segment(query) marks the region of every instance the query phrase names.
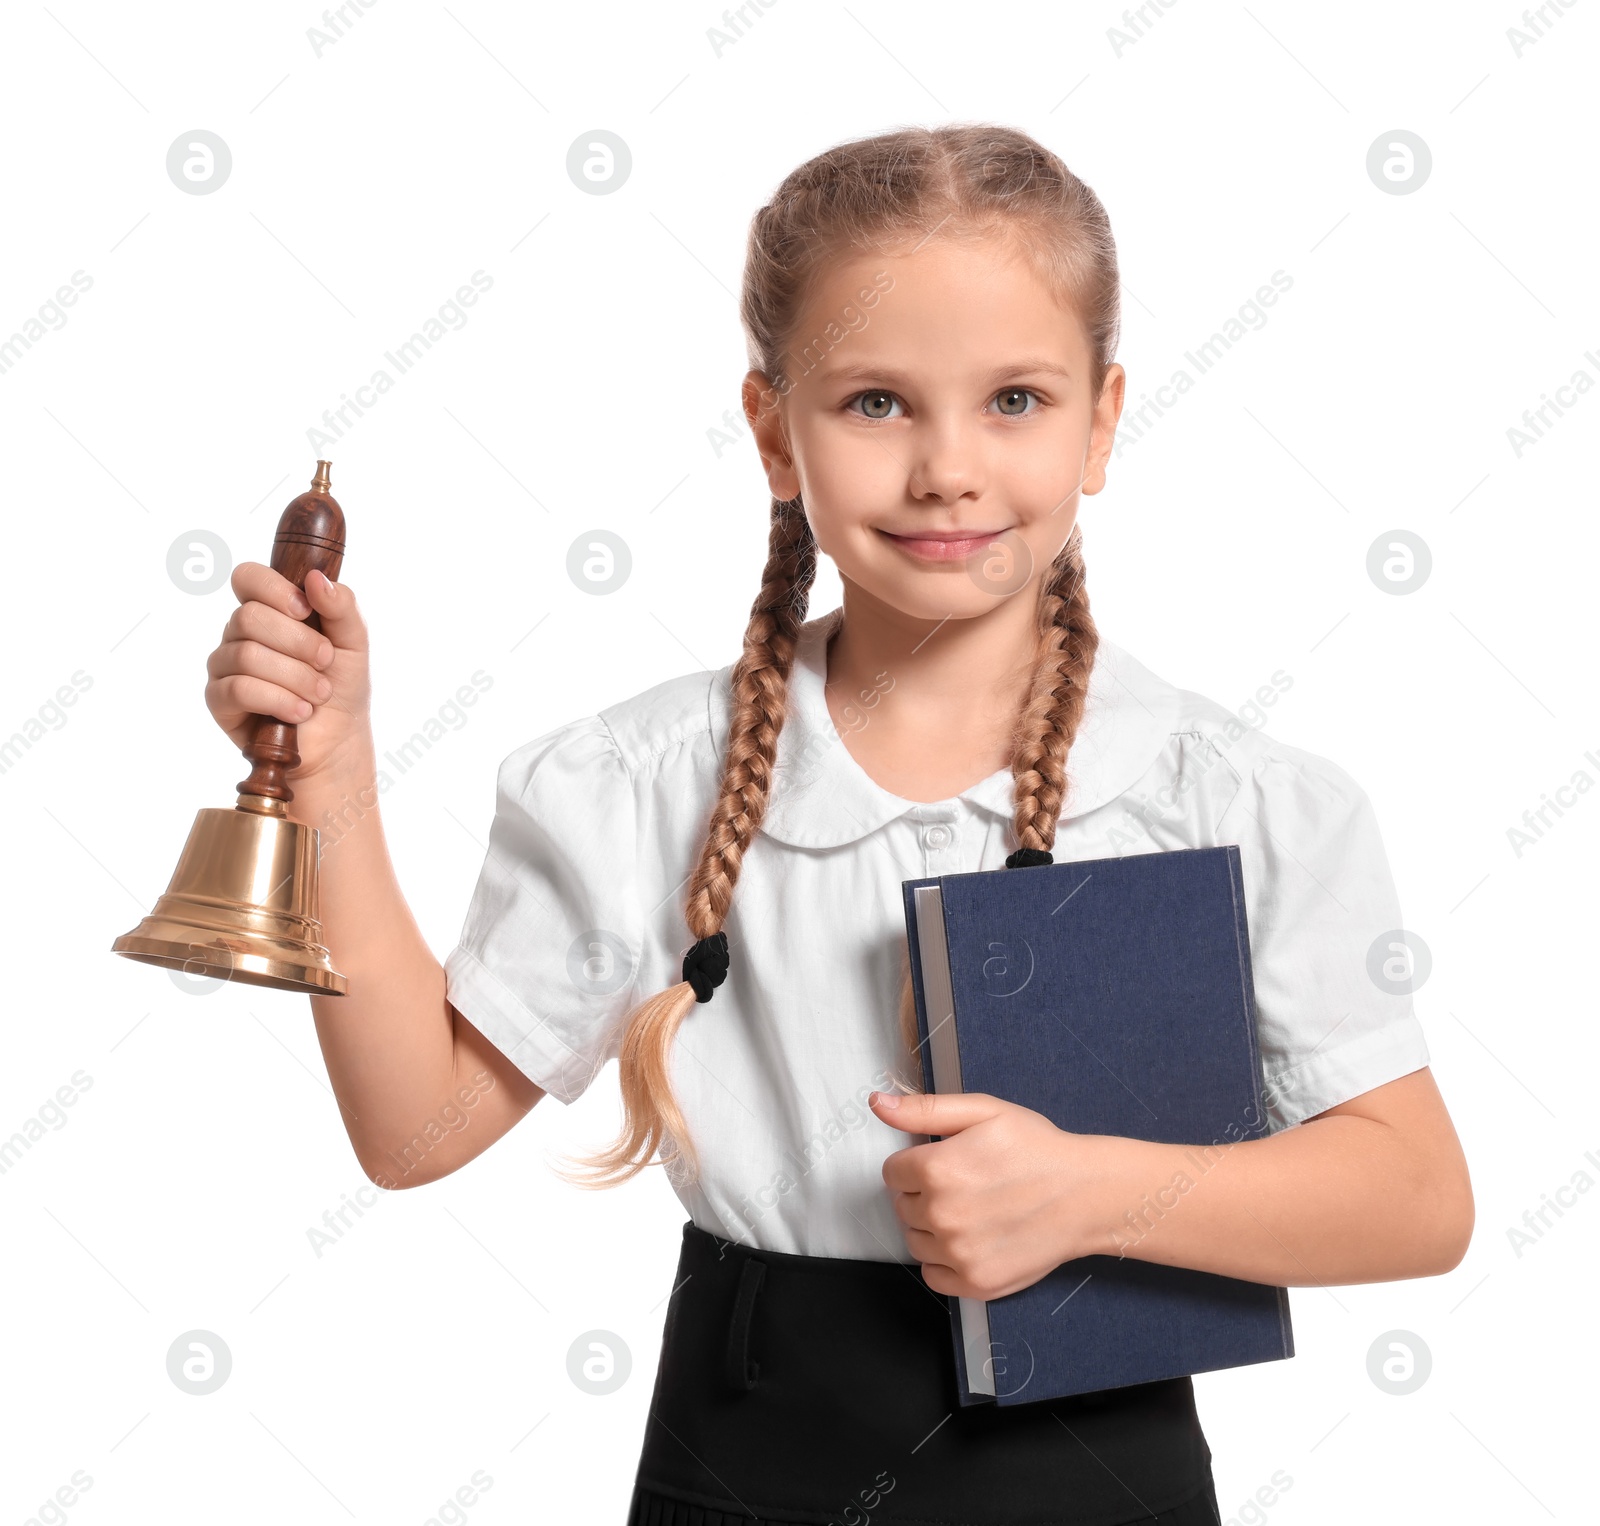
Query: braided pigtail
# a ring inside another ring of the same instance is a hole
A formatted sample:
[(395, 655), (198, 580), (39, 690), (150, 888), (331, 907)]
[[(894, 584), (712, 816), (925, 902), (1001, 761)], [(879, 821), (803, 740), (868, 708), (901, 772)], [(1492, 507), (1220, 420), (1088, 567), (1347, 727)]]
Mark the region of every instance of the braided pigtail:
[(1014, 829), (1020, 849), (1006, 860), (1009, 868), (1024, 863), (1026, 850), (1049, 855), (1067, 790), (1066, 762), (1084, 713), (1088, 682), (1099, 644), (1098, 632), (1090, 613), (1082, 554), (1081, 529), (1076, 526), (1052, 565), (1052, 575), (1041, 593), (1039, 605), (1040, 655), (1029, 698), (1020, 711), (1013, 736)]
[[(1019, 712), (1012, 739), (1014, 833), (1020, 847), (1005, 860), (1008, 869), (1048, 863), (1067, 789), (1066, 763), (1084, 713), (1089, 681), (1100, 639), (1089, 609), (1080, 528), (1076, 526), (1056, 558), (1039, 597), (1039, 656), (1028, 698)], [(907, 1054), (917, 1056), (919, 1044), (907, 949), (903, 954), (898, 1023)], [(908, 1066), (912, 1081), (924, 1074), (922, 1064)]]
[(817, 566), (817, 547), (799, 499), (773, 502), (768, 557), (745, 635), (742, 655), (731, 674), (731, 719), (717, 796), (700, 857), (692, 877), (685, 910), (689, 932), (697, 940), (685, 956), (684, 979), (640, 1004), (627, 1018), (618, 1063), (625, 1122), (618, 1138), (604, 1151), (576, 1162), (585, 1174), (557, 1172), (576, 1185), (597, 1188), (619, 1185), (646, 1167), (660, 1150), (663, 1164), (687, 1169), (689, 1182), (698, 1176), (699, 1162), (670, 1082), (670, 1053), (679, 1028), (695, 1003), (707, 1001), (728, 970), (728, 949), (724, 926), (745, 853), (765, 813), (770, 797), (778, 736), (786, 719), (788, 687), (800, 624), (804, 622)]

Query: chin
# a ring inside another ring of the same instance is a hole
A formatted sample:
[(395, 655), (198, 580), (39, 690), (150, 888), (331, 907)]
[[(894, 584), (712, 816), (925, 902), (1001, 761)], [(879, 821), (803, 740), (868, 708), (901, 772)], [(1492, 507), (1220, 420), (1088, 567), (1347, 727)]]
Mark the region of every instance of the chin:
[(986, 594), (972, 584), (963, 565), (931, 568), (908, 576), (902, 573), (894, 577), (865, 576), (841, 569), (841, 575), (872, 599), (909, 617), (936, 622), (948, 619), (966, 619), (989, 612), (1001, 601)]

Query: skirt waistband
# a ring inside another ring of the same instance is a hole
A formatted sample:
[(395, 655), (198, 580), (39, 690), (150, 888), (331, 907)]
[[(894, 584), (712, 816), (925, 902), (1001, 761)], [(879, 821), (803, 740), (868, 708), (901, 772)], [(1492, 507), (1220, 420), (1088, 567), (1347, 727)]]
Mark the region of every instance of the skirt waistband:
[(870, 1521), (908, 1526), (1116, 1526), (1166, 1510), (1211, 1486), (1210, 1452), (1195, 1411), (1191, 1379), (1183, 1378), (1016, 1406), (960, 1405), (948, 1301), (928, 1287), (916, 1265), (762, 1251), (709, 1233), (686, 1221), (637, 1478), (638, 1486), (708, 1512), (823, 1526)]

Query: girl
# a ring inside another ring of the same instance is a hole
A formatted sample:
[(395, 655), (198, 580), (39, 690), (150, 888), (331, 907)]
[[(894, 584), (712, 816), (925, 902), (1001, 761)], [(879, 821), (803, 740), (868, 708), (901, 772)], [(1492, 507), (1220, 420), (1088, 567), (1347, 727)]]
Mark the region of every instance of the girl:
[[(772, 491), (770, 550), (738, 662), (670, 681), (525, 744), (502, 762), (489, 850), (457, 947), (441, 968), (415, 926), (391, 870), (373, 797), (367, 635), (352, 589), (312, 574), (303, 593), (261, 564), (241, 564), (232, 580), (240, 601), (209, 664), (208, 706), (237, 741), (252, 711), (299, 723), (298, 819), (340, 829), (322, 873), (324, 928), (351, 995), (311, 999), (321, 1043), (357, 1157), (379, 1186), (408, 1187), (459, 1170), (549, 1093), (570, 1103), (617, 1057), (625, 1114), (620, 1137), (575, 1178), (609, 1186), (661, 1159), (688, 1214), (633, 1500), (631, 1526), (744, 1521), (1011, 1523), (1216, 1522), (1217, 1498), (1189, 1378), (1004, 1408), (958, 1403), (945, 1295), (997, 1298), (1081, 1254), (1116, 1253), (1284, 1286), (1439, 1275), (1459, 1263), (1473, 1225), (1470, 1183), (1404, 984), (1369, 974), (1406, 945), (1387, 863), (1368, 797), (1333, 763), (1266, 738), (1211, 701), (1169, 685), (1095, 630), (1076, 523), (1081, 494), (1101, 491), (1123, 398), (1115, 247), (1101, 202), (1057, 157), (1020, 132), (954, 125), (850, 141), (794, 170), (752, 222), (741, 309), (751, 357), (742, 399)], [(906, 1036), (903, 878), (1232, 842), (1243, 854), (1270, 1135), (1236, 1145), (1196, 1183), (1177, 1147), (1061, 1131), (1042, 1116), (989, 1095), (925, 1096)], [(806, 619), (819, 551), (840, 570), (841, 608)], [(470, 1101), (470, 1128), (425, 1127), (455, 1096)]]

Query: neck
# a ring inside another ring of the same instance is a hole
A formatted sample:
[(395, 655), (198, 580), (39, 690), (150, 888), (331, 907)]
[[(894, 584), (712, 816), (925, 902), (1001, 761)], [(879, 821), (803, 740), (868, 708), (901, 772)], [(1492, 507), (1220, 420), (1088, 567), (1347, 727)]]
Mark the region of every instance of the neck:
[(1036, 583), (1017, 596), (1002, 599), (989, 612), (975, 617), (921, 618), (889, 606), (846, 578), (843, 583), (842, 616), (828, 649), (827, 672), (830, 708), (849, 725), (848, 707), (857, 707), (872, 720), (880, 746), (892, 737), (912, 746), (955, 735), (966, 737), (972, 757), (989, 759), (989, 772), (1008, 766), (1011, 729), (1028, 693), (1037, 660)]

